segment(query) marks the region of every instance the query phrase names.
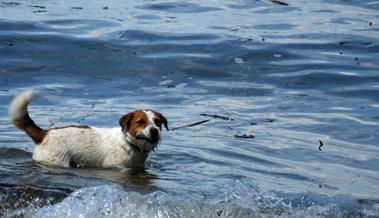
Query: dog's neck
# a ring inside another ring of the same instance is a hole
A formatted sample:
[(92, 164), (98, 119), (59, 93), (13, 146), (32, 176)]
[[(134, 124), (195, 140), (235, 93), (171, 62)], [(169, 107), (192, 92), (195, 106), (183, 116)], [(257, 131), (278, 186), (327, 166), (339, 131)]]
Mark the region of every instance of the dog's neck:
[(133, 150), (136, 151), (146, 154), (150, 153), (148, 152), (150, 151), (145, 150), (141, 150), (139, 147), (134, 144), (130, 142), (128, 142), (128, 143)]
[(132, 138), (129, 133), (125, 132), (126, 131), (125, 127), (123, 130), (122, 128), (122, 133), (125, 135), (126, 134), (125, 140), (126, 142), (132, 150), (133, 151), (139, 153), (141, 153), (147, 155), (149, 154), (150, 150), (146, 150), (142, 149), (137, 145), (134, 143), (133, 142)]

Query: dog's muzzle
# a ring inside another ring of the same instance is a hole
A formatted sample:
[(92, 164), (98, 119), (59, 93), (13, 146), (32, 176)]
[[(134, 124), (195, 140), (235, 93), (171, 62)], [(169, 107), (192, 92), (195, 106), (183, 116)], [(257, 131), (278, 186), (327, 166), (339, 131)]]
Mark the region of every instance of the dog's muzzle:
[(136, 139), (139, 140), (145, 140), (152, 144), (157, 144), (159, 142), (160, 138), (159, 132), (158, 129), (154, 128), (151, 128), (149, 131), (149, 133), (150, 137), (149, 137), (142, 133), (136, 135)]

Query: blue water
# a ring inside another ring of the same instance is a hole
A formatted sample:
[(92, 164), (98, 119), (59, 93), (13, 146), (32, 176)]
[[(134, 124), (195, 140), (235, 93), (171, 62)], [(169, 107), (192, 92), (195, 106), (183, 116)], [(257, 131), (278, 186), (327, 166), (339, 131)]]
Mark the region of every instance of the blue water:
[[(362, 1), (323, 0), (309, 1), (285, 1), (288, 5), (278, 4), (269, 0), (243, 1), (103, 1), (0, 1), (0, 216), (49, 217), (234, 217), (379, 217), (379, 2), (374, 0)], [(33, 143), (25, 134), (12, 126), (7, 115), (8, 106), (13, 96), (28, 88), (36, 88), (37, 94), (29, 108), (32, 119), (43, 128), (80, 124), (107, 127), (117, 126), (121, 114), (141, 108), (152, 108), (167, 116), (171, 128), (210, 119), (207, 123), (165, 132), (159, 149), (150, 155), (145, 169), (106, 170), (96, 169), (64, 169), (45, 166), (32, 162)], [(200, 114), (216, 115), (229, 118), (228, 120), (201, 116)]]

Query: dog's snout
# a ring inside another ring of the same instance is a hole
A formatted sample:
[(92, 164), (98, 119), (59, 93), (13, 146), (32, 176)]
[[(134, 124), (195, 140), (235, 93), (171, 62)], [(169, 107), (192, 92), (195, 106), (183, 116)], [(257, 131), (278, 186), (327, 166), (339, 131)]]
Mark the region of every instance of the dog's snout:
[(150, 131), (150, 138), (151, 142), (156, 143), (158, 140), (159, 142), (159, 132), (157, 128), (151, 128)]
[(157, 128), (151, 128), (150, 131), (150, 133), (152, 137), (157, 136), (158, 136), (159, 132)]

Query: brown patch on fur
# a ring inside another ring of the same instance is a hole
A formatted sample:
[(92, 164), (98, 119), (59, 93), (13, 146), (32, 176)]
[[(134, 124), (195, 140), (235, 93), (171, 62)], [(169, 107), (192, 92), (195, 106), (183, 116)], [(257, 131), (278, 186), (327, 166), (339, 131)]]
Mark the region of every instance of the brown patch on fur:
[(119, 124), (123, 130), (124, 129), (128, 127), (126, 126), (129, 126), (130, 122), (134, 115), (134, 112), (129, 112), (131, 113), (126, 114), (120, 118), (119, 123)]
[(26, 132), (31, 139), (37, 144), (43, 143), (42, 142), (45, 137), (47, 133), (47, 131), (42, 129), (34, 123), (34, 122), (30, 117), (28, 113), (26, 113), (23, 117), (15, 120), (14, 123), (16, 126)]
[(160, 113), (158, 112), (152, 111), (155, 115), (156, 117), (154, 121), (157, 126), (159, 126), (160, 129), (162, 129), (162, 123), (163, 123), (167, 131), (169, 131), (167, 119)]
[(144, 112), (140, 110), (139, 111), (131, 112), (123, 116), (120, 120), (120, 126), (124, 129), (126, 128), (130, 134), (134, 137), (135, 137), (139, 130), (144, 129), (148, 124), (148, 118)]

